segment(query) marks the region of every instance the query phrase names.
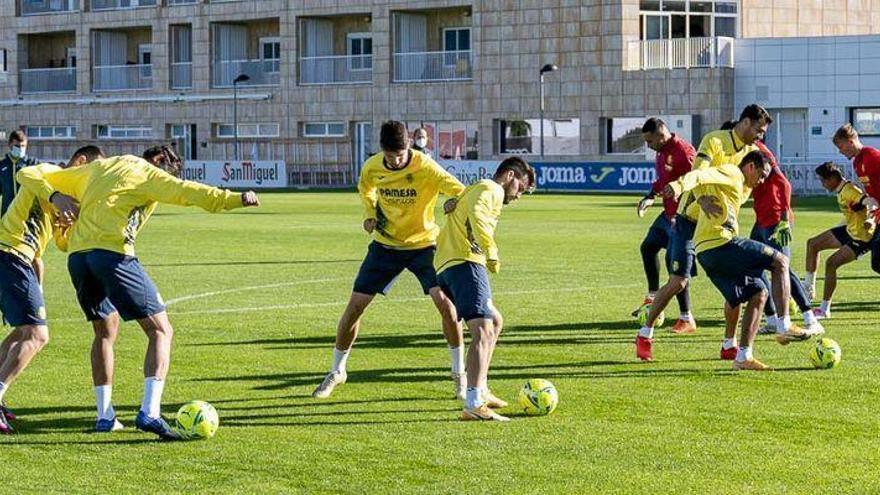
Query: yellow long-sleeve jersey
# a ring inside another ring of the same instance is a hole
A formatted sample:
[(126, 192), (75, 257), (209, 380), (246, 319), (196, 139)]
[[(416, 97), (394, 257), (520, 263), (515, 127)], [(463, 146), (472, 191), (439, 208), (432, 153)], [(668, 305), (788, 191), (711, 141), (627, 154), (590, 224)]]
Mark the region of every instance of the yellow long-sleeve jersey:
[(95, 161), (83, 166), (49, 172), (44, 169), (32, 167), (24, 168), (16, 175), (22, 188), (30, 190), (43, 200), (48, 200), (55, 191), (71, 196), (80, 202), (80, 214), (70, 232), (69, 252), (80, 252), (99, 248), (135, 257), (134, 245), (138, 234), (157, 207), (158, 202), (187, 206), (197, 206), (209, 212), (218, 212), (243, 206), (241, 194), (179, 179), (137, 157), (129, 154)]
[[(699, 214), (694, 237), (695, 248), (697, 253), (724, 245), (739, 233), (738, 218), (741, 206), (747, 199), (751, 190), (745, 186), (745, 177), (738, 166), (731, 164), (722, 165), (692, 171), (671, 184), (676, 193), (690, 191)], [(696, 202), (703, 196), (714, 196), (724, 211), (719, 216), (709, 217), (702, 210)]]
[(865, 223), (869, 217), (866, 208), (859, 211), (852, 211), (851, 206), (856, 203), (859, 203), (865, 195), (864, 191), (860, 187), (848, 180), (844, 180), (837, 193), (837, 199), (840, 210), (844, 216), (847, 232), (853, 239), (865, 242), (872, 240), (875, 230), (875, 226), (866, 227)]
[(455, 211), (447, 216), (447, 221), (440, 230), (434, 262), (435, 267), (438, 274), (448, 268), (468, 261), (486, 266), (486, 259), (499, 260), (498, 248), (494, 238), (494, 234), (504, 201), (504, 189), (493, 180), (482, 180), (467, 187), (459, 198)]
[[(755, 144), (745, 144), (733, 130), (716, 130), (706, 134), (701, 141), (693, 165), (693, 170), (715, 167), (725, 164), (739, 165), (743, 157), (752, 151), (760, 150)], [(694, 198), (686, 192), (680, 200), (678, 213), (693, 221), (697, 220), (699, 216), (699, 206), (694, 203)]]
[[(32, 191), (22, 188), (12, 202), (0, 221), (0, 251), (8, 252), (17, 256), (30, 263), (35, 259), (41, 257), (47, 246), (50, 239), (54, 237), (57, 246), (63, 251), (67, 249), (67, 239), (68, 229), (59, 228), (54, 226), (55, 220), (54, 208), (45, 200), (39, 197)], [(50, 164), (39, 164), (29, 168), (38, 169), (44, 173), (51, 173), (62, 169), (58, 166)]]
[(400, 170), (386, 167), (382, 152), (367, 159), (362, 169), (358, 187), (364, 208), (364, 219), (376, 219), (377, 226), (373, 233), (374, 239), (381, 244), (398, 249), (421, 249), (435, 244), (439, 228), (435, 222), (434, 211), (438, 194), (454, 197), (460, 195), (465, 188), (459, 181), (428, 156), (415, 150), (410, 150), (410, 162)]

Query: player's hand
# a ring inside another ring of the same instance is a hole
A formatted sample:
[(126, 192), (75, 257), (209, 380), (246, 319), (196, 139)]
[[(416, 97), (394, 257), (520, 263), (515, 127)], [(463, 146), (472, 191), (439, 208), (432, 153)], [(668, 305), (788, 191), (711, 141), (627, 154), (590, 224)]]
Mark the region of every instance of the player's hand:
[(498, 260), (488, 259), (486, 263), (487, 269), (490, 273), (497, 274), (500, 270), (500, 260)]
[(253, 207), (260, 206), (260, 202), (259, 199), (254, 191), (248, 191), (243, 193), (242, 194), (242, 203), (244, 207)]
[(377, 220), (375, 219), (366, 219), (363, 223), (363, 229), (368, 233), (372, 233), (375, 229), (377, 224)]
[(637, 213), (638, 217), (642, 218), (645, 214), (647, 209), (651, 207), (654, 203), (654, 198), (651, 196), (645, 196), (639, 201), (637, 209)]
[(672, 186), (671, 184), (668, 184), (664, 187), (663, 192), (663, 197), (671, 199), (675, 199), (678, 195), (675, 190)]
[(853, 212), (858, 212), (866, 210), (866, 205), (861, 202), (853, 202), (849, 203), (849, 209)]
[(720, 216), (724, 211), (719, 202), (718, 198), (711, 196), (702, 196), (697, 200), (699, 205), (702, 210), (707, 216), (712, 217)]
[(60, 192), (54, 192), (50, 199), (52, 204), (58, 211), (58, 216), (57, 220), (60, 225), (67, 226), (72, 225), (74, 221), (78, 218), (79, 212), (79, 204), (75, 199)]
[(778, 223), (771, 234), (770, 239), (776, 243), (781, 247), (785, 247), (790, 243), (792, 235), (791, 234), (791, 227), (788, 221), (783, 220)]
[(449, 198), (444, 204), (444, 213), (448, 215), (455, 211), (456, 207), (457, 207), (458, 199), (456, 198)]

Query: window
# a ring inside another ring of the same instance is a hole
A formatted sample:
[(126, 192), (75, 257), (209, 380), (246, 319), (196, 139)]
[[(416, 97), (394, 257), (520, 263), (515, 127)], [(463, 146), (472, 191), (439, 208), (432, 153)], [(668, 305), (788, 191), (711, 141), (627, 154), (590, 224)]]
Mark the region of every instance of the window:
[[(540, 144), (541, 123), (540, 119), (526, 119), (524, 120), (499, 120), (496, 125), (497, 139), (495, 145), (497, 154), (528, 155), (532, 154), (537, 155), (541, 153)], [(544, 137), (544, 155), (577, 155), (580, 151), (580, 119), (544, 119), (543, 123)]]
[(467, 56), (466, 52), (471, 50), (470, 28), (447, 28), (443, 30), (444, 51), (449, 53), (444, 54), (444, 65), (451, 66), (456, 66), (458, 62), (463, 56)]
[(27, 137), (32, 140), (66, 139), (76, 139), (76, 126), (27, 126), (25, 130)]
[(428, 143), (426, 148), (435, 159), (456, 160), (464, 159), (473, 160), (478, 159), (478, 121), (410, 121), (405, 123), (410, 135), (419, 127), (425, 128), (428, 134)]
[(280, 46), (280, 39), (276, 37), (269, 38), (260, 38), (260, 47), (261, 59), (265, 72), (270, 73), (280, 73), (280, 61), (281, 57)]
[[(280, 126), (276, 123), (238, 123), (238, 138), (265, 138), (278, 137), (280, 134)], [(232, 124), (220, 123), (222, 124), (215, 124), (215, 136), (218, 138), (235, 138), (234, 127)]]
[(345, 125), (341, 122), (327, 122), (325, 123), (303, 123), (303, 137), (345, 137)]
[(76, 47), (68, 47), (66, 50), (66, 67), (76, 67), (77, 62)]
[(612, 118), (607, 120), (606, 135), (606, 144), (605, 151), (609, 154), (623, 154), (640, 155), (644, 156), (646, 153), (646, 147), (641, 130), (645, 120), (644, 118)]
[(8, 69), (7, 64), (7, 50), (5, 49), (0, 49), (0, 72), (5, 73), (6, 73)]
[(153, 139), (153, 132), (151, 127), (147, 126), (106, 125), (97, 125), (95, 128), (95, 134), (98, 139)]
[(173, 124), (168, 126), (168, 136), (171, 140), (172, 144), (184, 160), (196, 160), (197, 141), (196, 124)]
[(640, 39), (645, 40), (680, 38), (715, 37), (737, 37), (738, 2), (734, 0), (707, 0), (703, 1), (693, 0), (688, 1), (674, 0), (641, 0), (640, 5), (641, 12)]
[(140, 76), (143, 78), (152, 78), (152, 72), (151, 60), (152, 56), (152, 44), (142, 44), (138, 46), (138, 63), (140, 66)]
[(349, 70), (368, 70), (372, 69), (372, 39), (370, 33), (349, 33), (347, 36), (347, 54), (349, 57)]
[(880, 136), (880, 107), (872, 107), (870, 108), (855, 108), (851, 109), (851, 120), (856, 130), (860, 135), (867, 136)]

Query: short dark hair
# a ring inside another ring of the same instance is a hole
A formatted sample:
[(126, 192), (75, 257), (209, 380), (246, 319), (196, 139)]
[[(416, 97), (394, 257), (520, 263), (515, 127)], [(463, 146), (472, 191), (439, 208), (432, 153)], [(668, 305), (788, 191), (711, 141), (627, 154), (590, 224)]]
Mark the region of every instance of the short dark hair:
[(89, 163), (105, 156), (102, 150), (98, 146), (92, 145), (86, 145), (76, 150), (72, 156), (69, 163), (71, 163), (80, 157), (85, 157), (85, 163)]
[(858, 134), (854, 127), (851, 123), (846, 123), (839, 128), (835, 133), (833, 137), (833, 142), (836, 143), (849, 140), (850, 139), (858, 138)]
[(739, 167), (741, 168), (750, 163), (763, 168), (767, 168), (770, 166), (770, 162), (769, 158), (766, 154), (759, 150), (754, 150), (745, 155), (740, 162)]
[(667, 124), (660, 118), (655, 117), (651, 117), (646, 120), (641, 129), (642, 133), (654, 133), (658, 131), (663, 128), (667, 128)]
[(726, 121), (721, 125), (719, 129), (722, 130), (730, 130), (734, 129), (737, 123), (738, 122), (733, 120), (730, 120)]
[(401, 151), (408, 148), (408, 133), (406, 127), (401, 121), (390, 120), (383, 123), (380, 130), (380, 146), (383, 151)]
[(535, 170), (523, 158), (516, 156), (506, 158), (506, 159), (501, 162), (495, 172), (494, 177), (498, 177), (502, 174), (508, 171), (512, 171), (517, 178), (520, 179), (527, 178), (529, 181), (528, 189), (534, 189), (536, 186), (536, 181)]
[(828, 161), (816, 167), (815, 172), (817, 175), (823, 179), (836, 178), (839, 180), (843, 180), (843, 175), (841, 169), (837, 165), (832, 162)]
[(747, 118), (755, 122), (762, 120), (767, 124), (772, 124), (773, 120), (768, 111), (760, 105), (756, 104), (750, 104), (743, 109), (738, 120), (741, 121)]
[(157, 165), (158, 167), (175, 176), (179, 175), (182, 165), (181, 160), (173, 149), (167, 145), (157, 145), (151, 147), (144, 151), (142, 157), (146, 160), (152, 163), (156, 157), (161, 157)]
[(14, 141), (20, 141), (18, 142), (26, 141), (27, 137), (24, 131), (20, 129), (17, 129), (12, 131), (9, 135), (8, 140), (8, 144), (10, 144)]

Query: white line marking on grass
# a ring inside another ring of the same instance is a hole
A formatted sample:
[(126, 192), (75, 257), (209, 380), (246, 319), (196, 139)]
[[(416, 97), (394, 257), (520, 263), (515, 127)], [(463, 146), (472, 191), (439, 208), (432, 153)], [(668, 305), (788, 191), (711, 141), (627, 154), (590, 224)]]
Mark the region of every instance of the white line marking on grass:
[(201, 293), (183, 296), (166, 301), (166, 306), (170, 306), (181, 302), (215, 296), (249, 291), (285, 287), (290, 286), (310, 284), (330, 282), (350, 279), (350, 277), (339, 277), (335, 278), (328, 278), (304, 280), (271, 284), (242, 287), (231, 289)]
[[(348, 301), (334, 301), (336, 302), (309, 303), (232, 308), (225, 308), (175, 312), (171, 313), (172, 316), (183, 315), (208, 314), (222, 314), (251, 312), (273, 310), (278, 310), (312, 308), (330, 307), (335, 306), (344, 306)], [(575, 292), (599, 289), (601, 290), (639, 287), (643, 284), (623, 284), (621, 285), (607, 285), (599, 287), (584, 287), (550, 288), (508, 291), (502, 292), (497, 292), (494, 294), (506, 296), (526, 295), (550, 292)], [(427, 296), (396, 299), (389, 299), (384, 302), (388, 303), (407, 303), (421, 301), (427, 299)]]

